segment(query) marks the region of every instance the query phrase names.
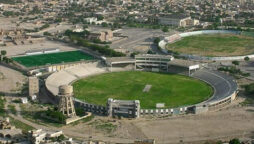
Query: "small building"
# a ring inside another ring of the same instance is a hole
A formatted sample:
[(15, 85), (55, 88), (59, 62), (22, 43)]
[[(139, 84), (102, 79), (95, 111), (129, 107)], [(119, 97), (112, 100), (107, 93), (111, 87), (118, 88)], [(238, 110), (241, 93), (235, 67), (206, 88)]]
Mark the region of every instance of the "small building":
[(25, 97), (24, 97), (20, 99), (23, 104), (27, 104), (28, 103), (28, 99)]
[(165, 15), (158, 18), (159, 22), (159, 24), (173, 26), (183, 27), (190, 26), (198, 25), (199, 23), (199, 21), (198, 20), (194, 20), (190, 18), (192, 17), (180, 14), (176, 15), (178, 14), (172, 14), (170, 15)]
[(138, 100), (116, 100), (109, 98), (107, 104), (108, 112), (108, 116), (113, 117), (118, 117), (135, 118), (139, 118), (140, 116), (140, 101)]
[(39, 130), (32, 130), (28, 132), (28, 137), (29, 141), (33, 144), (39, 144), (43, 142), (48, 143), (46, 142), (50, 141), (51, 138), (60, 137), (58, 136), (63, 135), (63, 132), (61, 131), (54, 131), (56, 132), (50, 131), (45, 131), (41, 129), (37, 129)]
[(8, 143), (16, 143), (21, 142), (19, 141), (23, 139), (22, 134), (22, 130), (18, 129), (17, 129), (13, 126), (11, 126), (9, 119), (9, 118), (4, 119), (6, 120), (0, 120), (0, 142), (1, 144)]
[(35, 95), (33, 95), (30, 97), (32, 101), (35, 101), (37, 98), (37, 96)]
[(169, 62), (174, 60), (174, 57), (170, 55), (162, 55), (146, 54), (138, 54), (140, 55), (135, 55), (135, 69), (139, 70), (150, 70), (156, 72), (163, 71), (167, 71)]

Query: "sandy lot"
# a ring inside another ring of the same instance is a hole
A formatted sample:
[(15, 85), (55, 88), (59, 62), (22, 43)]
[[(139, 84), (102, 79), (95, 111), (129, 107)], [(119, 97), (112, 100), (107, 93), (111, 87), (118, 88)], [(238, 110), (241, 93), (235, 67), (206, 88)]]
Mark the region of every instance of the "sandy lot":
[(193, 116), (187, 116), (179, 118), (171, 118), (163, 120), (156, 120), (136, 122), (135, 124), (147, 137), (151, 138), (156, 139), (158, 143), (177, 143), (181, 141), (186, 142), (190, 142), (204, 140), (218, 139), (222, 139), (234, 137), (243, 137), (248, 134), (253, 133), (254, 129), (254, 107), (246, 107), (242, 108), (238, 107), (233, 107), (235, 108), (230, 108), (222, 111)]
[(62, 51), (67, 51), (76, 50), (75, 48), (68, 45), (64, 43), (54, 41), (50, 41), (46, 40), (46, 41), (39, 43), (23, 45), (7, 46), (0, 47), (0, 50), (6, 50), (7, 52), (7, 56), (11, 56), (22, 55), (27, 51), (32, 50), (40, 50), (54, 48), (59, 48), (61, 52)]
[(26, 77), (20, 73), (11, 69), (5, 67), (1, 65), (0, 66), (0, 71), (1, 77), (4, 77), (0, 79), (0, 92), (7, 93), (7, 94), (18, 93), (21, 88), (23, 84), (26, 79)]

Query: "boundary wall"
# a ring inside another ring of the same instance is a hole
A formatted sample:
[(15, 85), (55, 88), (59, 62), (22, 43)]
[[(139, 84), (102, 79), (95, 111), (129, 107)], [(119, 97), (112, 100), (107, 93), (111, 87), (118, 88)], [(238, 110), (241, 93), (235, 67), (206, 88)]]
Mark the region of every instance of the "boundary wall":
[[(164, 53), (169, 54), (167, 50), (165, 48), (168, 43), (173, 43), (181, 39), (182, 38), (190, 36), (206, 34), (230, 34), (241, 35), (242, 33), (241, 31), (223, 30), (204, 30), (202, 31), (197, 31), (181, 33), (180, 34), (176, 34), (166, 37), (158, 43), (159, 46)], [(221, 57), (211, 57), (195, 55), (187, 54), (180, 54), (180, 55), (190, 59), (197, 60), (210, 60), (215, 61), (232, 60), (243, 60), (245, 57), (254, 58), (254, 54), (239, 56)], [(246, 35), (244, 32), (243, 35)], [(171, 40), (174, 39), (173, 41)]]

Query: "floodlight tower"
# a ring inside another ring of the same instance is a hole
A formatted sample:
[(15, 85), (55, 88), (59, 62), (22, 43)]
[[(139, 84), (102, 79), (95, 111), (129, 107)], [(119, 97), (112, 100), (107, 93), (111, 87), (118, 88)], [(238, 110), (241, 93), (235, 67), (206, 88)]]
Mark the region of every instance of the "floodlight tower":
[(69, 117), (73, 117), (77, 115), (76, 114), (73, 102), (73, 87), (69, 85), (61, 85), (59, 88), (59, 92), (58, 96), (60, 97), (58, 108), (58, 110), (64, 114), (65, 115)]

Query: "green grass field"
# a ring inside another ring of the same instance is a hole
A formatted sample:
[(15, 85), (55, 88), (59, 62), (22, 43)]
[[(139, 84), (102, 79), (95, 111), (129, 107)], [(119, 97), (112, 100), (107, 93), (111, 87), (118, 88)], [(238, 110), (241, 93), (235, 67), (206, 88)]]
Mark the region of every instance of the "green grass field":
[(94, 59), (93, 57), (80, 51), (71, 51), (67, 52), (63, 52), (57, 53), (45, 54), (37, 55), (27, 56), (11, 58), (15, 61), (27, 67), (40, 66), (42, 66), (48, 64), (58, 64), (64, 62), (71, 62), (80, 61), (81, 59), (86, 60), (90, 60)]
[[(165, 107), (175, 107), (194, 104), (201, 102), (207, 99), (212, 95), (213, 91), (209, 85), (204, 82), (189, 77), (173, 74), (167, 74), (147, 72), (142, 72), (135, 71), (131, 72), (123, 72), (109, 73), (96, 76), (92, 76), (78, 81), (73, 84), (74, 88), (74, 93), (75, 97), (79, 99), (90, 103), (97, 104), (105, 106), (108, 98), (111, 98), (123, 100), (140, 100), (142, 108), (155, 108), (157, 103), (165, 103)], [(149, 92), (143, 92), (143, 90), (147, 84), (152, 85), (152, 86)]]
[(254, 52), (254, 37), (243, 36), (239, 35), (227, 34), (215, 34), (211, 35), (203, 35), (191, 36), (183, 38), (183, 39), (172, 44), (168, 44), (167, 47), (168, 50), (171, 50), (176, 52), (183, 53), (193, 54), (207, 56), (233, 56), (242, 55), (253, 54)]

